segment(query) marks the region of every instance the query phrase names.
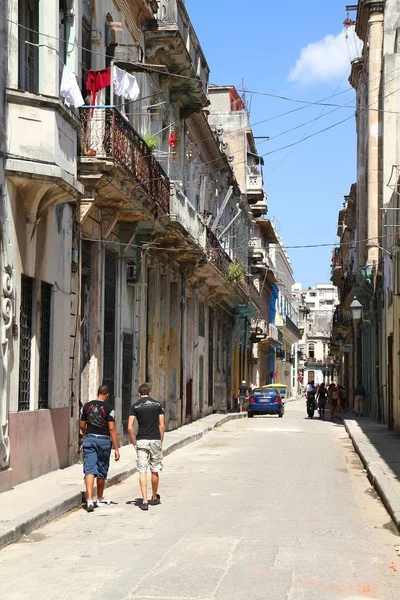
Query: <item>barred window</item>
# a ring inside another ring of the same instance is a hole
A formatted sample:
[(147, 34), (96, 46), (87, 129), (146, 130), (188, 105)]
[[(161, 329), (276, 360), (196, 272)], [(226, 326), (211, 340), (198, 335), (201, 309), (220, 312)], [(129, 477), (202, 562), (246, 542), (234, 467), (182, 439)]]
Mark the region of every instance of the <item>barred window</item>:
[(31, 363), (32, 324), (32, 315), (33, 289), (34, 279), (22, 274), (21, 279), (21, 295), (20, 318), (20, 346), (19, 369), (19, 384), (18, 407), (18, 411), (25, 411), (30, 409), (30, 385)]

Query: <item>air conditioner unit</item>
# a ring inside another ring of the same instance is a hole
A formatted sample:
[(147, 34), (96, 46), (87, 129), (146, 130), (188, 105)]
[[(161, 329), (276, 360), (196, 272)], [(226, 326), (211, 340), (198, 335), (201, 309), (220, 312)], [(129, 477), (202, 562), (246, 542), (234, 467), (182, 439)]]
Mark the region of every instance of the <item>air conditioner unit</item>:
[(134, 263), (131, 262), (127, 264), (127, 285), (134, 285), (138, 283), (139, 279), (139, 270), (138, 266)]

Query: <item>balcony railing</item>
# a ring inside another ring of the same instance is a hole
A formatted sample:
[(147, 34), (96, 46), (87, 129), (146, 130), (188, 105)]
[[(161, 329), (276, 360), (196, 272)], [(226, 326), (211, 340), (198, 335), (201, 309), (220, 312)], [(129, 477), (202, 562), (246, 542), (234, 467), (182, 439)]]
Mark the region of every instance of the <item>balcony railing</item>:
[(269, 326), (269, 337), (275, 341), (280, 341), (280, 333), (278, 329), (275, 325), (271, 324)]
[(178, 221), (186, 230), (198, 244), (202, 248), (206, 249), (206, 228), (196, 210), (191, 204), (183, 192), (178, 182), (171, 182), (170, 215), (171, 220)]
[(207, 229), (206, 235), (207, 243), (207, 249), (209, 257), (211, 263), (215, 265), (226, 278), (229, 278), (229, 267), (232, 262), (230, 258), (223, 249), (214, 233)]
[(285, 323), (288, 330), (289, 330), (299, 339), (301, 339), (301, 333), (299, 329), (293, 321), (287, 316), (286, 317), (286, 323)]
[(88, 158), (112, 159), (118, 163), (152, 199), (168, 214), (170, 201), (170, 183), (168, 178), (161, 166), (152, 154), (149, 148), (145, 142), (134, 129), (126, 118), (115, 108), (104, 108), (80, 108), (81, 120), (81, 133), (80, 138), (81, 156)]

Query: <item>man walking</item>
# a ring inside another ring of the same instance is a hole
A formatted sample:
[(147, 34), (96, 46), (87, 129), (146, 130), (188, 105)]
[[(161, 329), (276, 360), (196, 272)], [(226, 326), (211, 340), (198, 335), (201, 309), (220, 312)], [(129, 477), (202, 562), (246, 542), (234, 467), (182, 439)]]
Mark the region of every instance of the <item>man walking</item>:
[(243, 412), (246, 410), (248, 401), (249, 394), (249, 390), (246, 384), (246, 380), (243, 380), (240, 385), (238, 390), (239, 412)]
[[(148, 505), (155, 505), (160, 504), (160, 495), (158, 494), (159, 478), (159, 474), (162, 470), (163, 466), (162, 443), (164, 438), (165, 426), (165, 419), (164, 410), (161, 403), (150, 397), (150, 389), (147, 384), (143, 384), (138, 388), (139, 400), (131, 406), (128, 422), (128, 431), (131, 441), (137, 452), (137, 466), (139, 474), (139, 481), (142, 497), (142, 503), (139, 507), (143, 510), (148, 510)], [(151, 476), (152, 496), (150, 501), (148, 501), (147, 490), (147, 472), (150, 466)], [(136, 436), (134, 430), (134, 424), (136, 419), (138, 423), (138, 430)]]
[(110, 504), (110, 501), (104, 498), (105, 481), (108, 473), (111, 450), (113, 445), (115, 454), (115, 460), (118, 461), (120, 457), (118, 446), (118, 439), (115, 424), (115, 415), (114, 410), (108, 401), (110, 395), (108, 386), (102, 384), (98, 390), (97, 400), (87, 402), (83, 407), (80, 419), (80, 428), (84, 438), (82, 443), (86, 492), (86, 510), (91, 513), (94, 509), (93, 497), (94, 479), (97, 478), (97, 506)]
[(366, 391), (364, 386), (363, 385), (361, 380), (358, 380), (358, 383), (356, 387), (354, 392), (355, 396), (355, 412), (356, 416), (363, 416), (364, 408), (364, 402), (366, 395)]

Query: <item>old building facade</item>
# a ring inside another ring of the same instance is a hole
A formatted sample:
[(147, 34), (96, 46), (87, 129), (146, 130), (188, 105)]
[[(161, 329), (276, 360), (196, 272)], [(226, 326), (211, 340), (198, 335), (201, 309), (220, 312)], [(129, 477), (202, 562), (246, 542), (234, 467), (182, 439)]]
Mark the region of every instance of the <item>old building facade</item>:
[[(78, 416), (81, 404), (94, 396), (100, 382), (110, 385), (121, 440), (125, 443), (127, 417), (139, 383), (150, 382), (153, 395), (164, 402), (168, 430), (213, 412), (232, 410), (239, 380), (251, 377), (252, 322), (263, 320), (269, 325), (270, 289), (275, 280), (270, 268), (251, 271), (249, 249), (257, 227), (269, 241), (275, 237), (267, 221), (261, 220), (267, 209), (261, 169), (245, 106), (234, 88), (222, 88), (222, 96), (233, 102), (243, 124), (235, 139), (220, 125), (221, 113), (208, 86), (209, 68), (183, 0), (87, 0), (55, 3), (49, 0), (11, 0), (2, 6), (5, 35), (0, 37), (3, 72), (0, 109), (7, 134), (1, 135), (0, 147), (2, 319), (0, 490), (79, 460)], [(112, 74), (123, 72), (139, 93), (128, 98)], [(67, 72), (72, 93), (82, 94), (83, 105), (66, 94), (64, 76)]]
[[(343, 210), (339, 215), (339, 233), (342, 242), (333, 259), (333, 280), (339, 287), (341, 299), (340, 312), (336, 315), (334, 344), (343, 337), (347, 345), (351, 341), (351, 354), (343, 361), (341, 372), (344, 381), (348, 381), (352, 390), (360, 378), (367, 390), (366, 410), (370, 416), (396, 430), (400, 429), (399, 363), (396, 358), (399, 346), (399, 310), (397, 294), (399, 275), (398, 265), (399, 195), (399, 151), (397, 141), (399, 118), (397, 111), (399, 95), (396, 82), (396, 70), (399, 65), (399, 46), (400, 8), (394, 0), (379, 1), (359, 0), (355, 20), (356, 31), (363, 44), (363, 54), (353, 61), (350, 82), (356, 91), (357, 103), (356, 121), (357, 141), (357, 182), (351, 189)], [(361, 314), (352, 319), (351, 303), (361, 303)]]

